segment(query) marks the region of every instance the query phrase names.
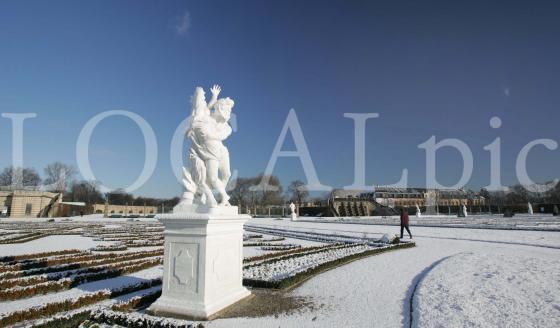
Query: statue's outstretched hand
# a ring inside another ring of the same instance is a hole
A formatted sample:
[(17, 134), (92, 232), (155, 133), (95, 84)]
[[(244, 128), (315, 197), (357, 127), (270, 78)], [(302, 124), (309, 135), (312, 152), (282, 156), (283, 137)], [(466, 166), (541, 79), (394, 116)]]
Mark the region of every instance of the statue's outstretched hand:
[(218, 96), (221, 91), (221, 87), (219, 85), (215, 84), (211, 89), (211, 94), (212, 92), (213, 97), (218, 97)]

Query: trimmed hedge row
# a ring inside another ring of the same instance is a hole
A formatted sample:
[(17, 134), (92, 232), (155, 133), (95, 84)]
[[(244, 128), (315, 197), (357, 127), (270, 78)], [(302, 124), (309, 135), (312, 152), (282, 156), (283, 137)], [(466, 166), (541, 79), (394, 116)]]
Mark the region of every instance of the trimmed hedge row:
[(318, 251), (334, 247), (341, 244), (330, 244), (332, 245), (327, 245), (304, 247), (296, 249), (272, 253), (255, 256), (248, 258), (244, 258), (242, 262), (247, 263), (261, 261), (277, 258), (281, 258), (285, 256), (300, 253), (304, 253), (308, 254), (314, 251), (318, 250)]
[(70, 311), (105, 300), (127, 294), (159, 285), (161, 285), (162, 281), (160, 277), (152, 280), (142, 282), (132, 285), (111, 290), (104, 290), (78, 297), (77, 299), (71, 300), (67, 300), (45, 304), (45, 305), (30, 308), (13, 312), (0, 316), (0, 327), (11, 325), (24, 321), (37, 319), (46, 316), (51, 316), (57, 313)]
[(269, 245), (261, 247), (260, 249), (264, 251), (279, 251), (295, 249), (301, 248), (301, 246), (296, 244), (271, 244), (273, 245)]
[(116, 245), (106, 245), (108, 246), (101, 245), (90, 249), (91, 251), (102, 252), (106, 252), (123, 251), (127, 249), (128, 248), (124, 245), (122, 244), (118, 244)]
[(70, 289), (84, 283), (112, 278), (146, 269), (163, 263), (162, 259), (143, 262), (137, 264), (115, 269), (109, 269), (101, 272), (85, 274), (70, 278), (66, 278), (56, 281), (51, 281), (27, 287), (9, 289), (0, 291), (0, 301), (14, 300), (31, 297), (41, 294), (47, 294), (53, 292), (57, 292)]
[(147, 257), (163, 255), (163, 250), (152, 250), (150, 251), (145, 251), (125, 253), (91, 254), (82, 257), (67, 257), (60, 259), (55, 259), (29, 263), (23, 263), (10, 266), (0, 267), (0, 279), (14, 278), (38, 274), (49, 273), (77, 269), (112, 263), (128, 260), (132, 260)]
[(200, 323), (190, 323), (173, 319), (171, 319), (136, 313), (126, 313), (115, 311), (98, 309), (93, 311), (90, 317), (90, 320), (98, 323), (114, 326), (115, 325), (131, 328), (143, 328), (147, 327), (154, 328), (194, 328), (198, 327), (202, 328), (205, 326)]
[(164, 241), (162, 239), (161, 241), (151, 242), (132, 243), (125, 243), (126, 246), (130, 248), (139, 247), (149, 247), (158, 246), (162, 246), (164, 245)]
[(136, 296), (125, 302), (120, 302), (115, 304), (111, 306), (111, 310), (116, 311), (121, 311), (121, 312), (133, 310), (143, 308), (151, 304), (155, 301), (160, 297), (162, 293), (161, 289), (157, 290), (157, 291), (140, 296)]
[[(74, 328), (80, 326), (81, 323), (89, 319), (91, 315), (92, 309), (88, 308), (81, 311), (77, 311), (69, 315), (65, 315), (49, 319), (39, 323), (32, 324), (31, 328)], [(119, 302), (111, 306), (111, 310), (116, 311), (126, 311), (140, 309), (152, 303), (161, 296), (161, 288), (159, 290), (139, 296), (136, 296), (125, 302)]]
[(248, 243), (244, 243), (243, 246), (246, 247), (250, 247), (267, 246), (273, 246), (278, 245), (280, 244), (275, 244), (268, 242), (250, 242)]
[(262, 234), (245, 234), (244, 233), (243, 238), (244, 241), (252, 239), (258, 239), (263, 237)]
[(80, 327), (80, 324), (85, 321), (88, 320), (91, 314), (91, 309), (86, 309), (88, 310), (79, 311), (70, 315), (67, 315), (55, 318), (38, 323), (30, 325), (29, 327), (36, 328), (73, 328)]
[(115, 269), (145, 262), (149, 259), (142, 258), (133, 260), (121, 261), (114, 263), (76, 270), (70, 270), (53, 274), (48, 274), (36, 276), (28, 278), (0, 280), (0, 288), (13, 288), (17, 286), (23, 287), (47, 282), (80, 275), (86, 274), (106, 271), (110, 269)]
[(287, 288), (304, 281), (317, 274), (332, 268), (345, 264), (354, 260), (389, 251), (406, 248), (414, 247), (416, 243), (412, 242), (403, 243), (389, 247), (374, 249), (335, 260), (323, 263), (318, 266), (296, 274), (279, 281), (268, 281), (252, 279), (243, 279), (243, 285), (253, 287), (260, 288), (283, 289)]
[(0, 257), (0, 262), (9, 262), (33, 259), (46, 257), (58, 255), (64, 255), (81, 253), (85, 253), (86, 252), (80, 250), (74, 249), (69, 249), (71, 250), (67, 250), (48, 252), (30, 254), (26, 254), (13, 256), (6, 256)]
[(106, 242), (115, 241), (119, 241), (124, 242), (133, 241), (141, 239), (141, 240), (154, 241), (159, 241), (164, 240), (164, 239), (163, 235), (154, 237), (153, 235), (148, 235), (150, 236), (141, 236), (127, 237), (129, 236), (123, 237), (112, 237), (108, 238), (106, 237), (98, 238), (99, 241), (108, 241)]
[(30, 241), (48, 236), (47, 234), (39, 233), (30, 233), (32, 234), (28, 234), (10, 239), (6, 239), (0, 240), (0, 244), (11, 244), (22, 243)]
[(358, 244), (351, 244), (337, 243), (339, 244), (334, 244), (323, 247), (316, 250), (305, 252), (300, 252), (292, 254), (288, 256), (275, 257), (256, 263), (252, 263), (244, 266), (244, 268), (247, 268), (276, 262), (291, 258), (295, 258), (309, 255), (319, 253), (330, 250), (337, 249), (353, 247)]

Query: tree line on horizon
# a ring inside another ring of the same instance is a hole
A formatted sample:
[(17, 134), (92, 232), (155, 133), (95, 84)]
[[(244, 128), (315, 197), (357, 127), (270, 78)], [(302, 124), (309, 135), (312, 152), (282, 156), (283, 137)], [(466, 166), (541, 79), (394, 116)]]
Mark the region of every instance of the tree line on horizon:
[[(101, 193), (98, 181), (76, 180), (77, 171), (73, 166), (59, 162), (55, 162), (45, 166), (43, 177), (33, 168), (22, 168), (6, 167), (0, 174), (0, 187), (10, 190), (14, 189), (43, 190), (58, 193), (63, 193), (63, 201), (74, 202), (84, 202), (88, 204), (97, 204), (107, 202), (114, 205), (130, 205), (163, 206), (170, 209), (179, 202), (180, 198), (176, 197), (165, 199), (140, 196), (135, 196), (121, 188), (107, 193)], [(293, 202), (299, 206), (305, 203), (309, 199), (309, 194), (304, 182), (297, 180), (291, 182), (285, 193), (278, 176), (268, 176), (268, 186), (264, 188), (261, 183), (266, 176), (262, 174), (257, 176), (245, 178), (241, 177), (231, 182), (229, 190), (231, 205), (246, 207), (281, 205), (287, 202)]]
[[(0, 187), (7, 189), (19, 188), (33, 190), (38, 190), (42, 188), (47, 191), (63, 193), (63, 200), (71, 202), (84, 202), (88, 204), (103, 203), (107, 202), (116, 205), (137, 205), (174, 207), (181, 199), (177, 197), (166, 199), (138, 196), (128, 193), (123, 189), (118, 189), (104, 194), (99, 190), (99, 181), (75, 180), (77, 170), (72, 166), (57, 161), (44, 167), (44, 178), (33, 168), (22, 168), (6, 167), (0, 174)], [(228, 190), (231, 204), (239, 207), (248, 208), (285, 205), (288, 201), (300, 206), (307, 202), (320, 203), (330, 197), (327, 193), (320, 197), (310, 198), (310, 194), (303, 181), (299, 180), (292, 181), (285, 190), (279, 178), (273, 175), (260, 174), (253, 177), (240, 177), (230, 182)], [(478, 192), (467, 190), (467, 197), (482, 196), (487, 200), (487, 204), (498, 205), (508, 205), (521, 204), (529, 202), (552, 203), (560, 203), (560, 183), (556, 183), (551, 189), (541, 191), (537, 188), (531, 191), (519, 184), (510, 187), (505, 191), (489, 191), (483, 188)], [(262, 183), (267, 180), (267, 184)]]
[(72, 166), (57, 161), (46, 166), (44, 170), (44, 180), (34, 168), (15, 168), (11, 166), (4, 168), (0, 175), (0, 186), (4, 189), (10, 190), (15, 189), (38, 190), (43, 190), (63, 194), (63, 201), (72, 202), (83, 202), (87, 204), (101, 204), (107, 202), (114, 205), (164, 206), (166, 209), (174, 206), (180, 201), (178, 197), (166, 199), (138, 196), (128, 193), (123, 189), (119, 189), (106, 193), (101, 193), (99, 186), (99, 181), (75, 180), (77, 170)]

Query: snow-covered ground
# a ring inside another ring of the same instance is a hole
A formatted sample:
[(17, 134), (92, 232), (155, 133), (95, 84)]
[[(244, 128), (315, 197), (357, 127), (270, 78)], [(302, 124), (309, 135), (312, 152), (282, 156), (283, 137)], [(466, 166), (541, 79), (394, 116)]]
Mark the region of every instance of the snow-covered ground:
[[(278, 317), (219, 319), (209, 323), (207, 327), (333, 327), (338, 326), (359, 327), (560, 327), (559, 281), (560, 263), (560, 232), (518, 231), (411, 227), (416, 247), (382, 254), (359, 260), (318, 275), (292, 291), (293, 295), (303, 297), (323, 306), (314, 311), (305, 311), (282, 315)], [(265, 219), (254, 219), (249, 222), (254, 225), (280, 226), (321, 231), (344, 231), (360, 234), (380, 235), (385, 232), (398, 233), (398, 227), (386, 226), (327, 223), (293, 222)], [(486, 283), (479, 286), (468, 275), (479, 271), (485, 274)], [(434, 290), (433, 283), (443, 283), (452, 293)], [(438, 303), (417, 301), (421, 297), (439, 297)], [(455, 313), (447, 309), (460, 304), (464, 309), (457, 308)], [(442, 266), (456, 256), (460, 256), (448, 266)], [(492, 294), (496, 297), (495, 306), (488, 306), (492, 301)], [(414, 300), (411, 312), (411, 299), (414, 293)], [(442, 307), (437, 304), (448, 304), (449, 308)], [(513, 280), (507, 279), (520, 272)], [(490, 322), (489, 317), (500, 318)], [(484, 312), (484, 318), (477, 317)]]
[[(291, 296), (303, 298), (314, 304), (313, 308), (272, 316), (249, 318), (226, 318), (204, 323), (208, 327), (463, 327), (560, 327), (560, 232), (456, 228), (452, 227), (420, 227), (412, 225), (411, 229), (417, 246), (364, 258), (319, 274), (287, 293)], [(379, 238), (385, 233), (399, 233), (399, 227), (386, 225), (321, 222), (292, 222), (288, 220), (251, 219), (247, 225), (263, 228), (365, 238)], [(13, 301), (0, 302), (0, 314), (56, 300), (72, 298), (106, 288), (123, 286), (139, 280), (161, 277), (161, 265), (125, 276), (83, 284), (69, 290)], [(24, 243), (0, 245), (0, 256), (67, 249), (85, 249), (108, 242), (98, 242), (88, 237), (67, 235), (63, 236), (49, 236)], [(279, 243), (297, 243), (303, 246), (315, 245), (320, 243), (290, 237)], [(245, 257), (263, 253), (255, 247), (244, 247)], [(115, 221), (105, 219), (107, 229)], [(263, 239), (274, 238), (274, 235), (263, 234)], [(93, 217), (83, 222), (95, 221)]]
[(23, 243), (9, 244), (4, 244), (0, 245), (0, 256), (6, 256), (19, 255), (31, 253), (58, 251), (68, 249), (74, 249), (85, 250), (100, 245), (104, 245), (108, 244), (107, 242), (93, 241), (93, 239), (89, 237), (85, 237), (77, 235), (68, 235), (60, 236), (54, 235), (56, 236), (48, 236), (38, 239)]
[(560, 327), (560, 268), (557, 260), (537, 257), (527, 254), (512, 256), (502, 253), (477, 254), (468, 252), (452, 256), (438, 264), (420, 283), (415, 292), (413, 303), (414, 309), (414, 327), (468, 326), (487, 327), (507, 326), (512, 327)]

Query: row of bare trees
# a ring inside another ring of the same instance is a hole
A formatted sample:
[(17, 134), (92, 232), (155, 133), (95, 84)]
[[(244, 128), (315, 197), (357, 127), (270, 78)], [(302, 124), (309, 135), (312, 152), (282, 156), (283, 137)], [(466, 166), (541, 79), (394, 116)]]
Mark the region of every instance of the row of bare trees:
[(560, 183), (553, 182), (540, 186), (538, 185), (527, 188), (521, 185), (515, 185), (509, 188), (505, 191), (489, 191), (485, 189), (481, 189), (480, 194), (481, 196), (485, 197), (487, 203), (494, 205), (511, 205), (526, 204), (527, 202), (536, 203), (556, 204), (560, 203)]
[(286, 202), (293, 202), (299, 206), (304, 204), (309, 199), (309, 192), (305, 186), (305, 183), (299, 180), (292, 181), (285, 192), (283, 187), (278, 177), (272, 175), (268, 176), (261, 174), (254, 177), (243, 178), (241, 177), (232, 182), (232, 188), (229, 192), (231, 198), (230, 202), (234, 205), (244, 208), (248, 208), (274, 206), (278, 206), (286, 204)]
[(0, 188), (8, 190), (18, 189), (37, 190), (42, 189), (47, 191), (63, 193), (63, 197), (64, 201), (77, 202), (84, 202), (88, 204), (104, 203), (106, 201), (115, 205), (133, 205), (162, 206), (165, 208), (171, 208), (178, 203), (179, 199), (177, 197), (169, 199), (162, 199), (138, 196), (137, 197), (120, 189), (105, 194), (101, 193), (98, 181), (75, 180), (77, 170), (72, 166), (57, 161), (46, 166), (44, 170), (44, 180), (34, 168), (21, 168), (7, 167), (0, 172)]
[(40, 176), (38, 172), (33, 168), (7, 167), (0, 173), (0, 187), (16, 189), (25, 189), (38, 190), (41, 186), (48, 191), (59, 192), (66, 191), (74, 181), (76, 171), (74, 167), (60, 162), (55, 162), (46, 166), (44, 170), (44, 181)]

